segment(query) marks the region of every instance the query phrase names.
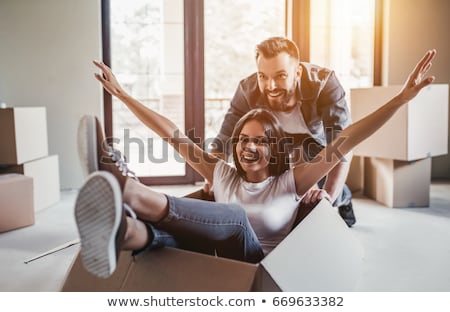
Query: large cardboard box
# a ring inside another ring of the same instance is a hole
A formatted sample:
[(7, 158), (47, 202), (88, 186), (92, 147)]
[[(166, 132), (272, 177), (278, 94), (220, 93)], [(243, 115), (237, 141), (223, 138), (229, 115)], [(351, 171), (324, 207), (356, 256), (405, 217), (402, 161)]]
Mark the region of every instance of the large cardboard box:
[(33, 194), (33, 183), (32, 178), (17, 174), (5, 174), (0, 176), (0, 232), (4, 232), (34, 224)]
[(0, 109), (0, 124), (1, 128), (0, 135), (0, 165), (6, 165), (21, 164), (39, 158), (44, 157), (48, 155), (48, 146), (46, 114), (46, 107), (16, 107), (14, 108), (8, 108)]
[(34, 198), (34, 208), (36, 212), (51, 205), (59, 201), (60, 197), (59, 163), (57, 154), (51, 156), (45, 157), (27, 162), (22, 164), (0, 168), (0, 173), (18, 173), (33, 178)]
[(365, 195), (389, 207), (405, 208), (406, 207), (429, 207), (431, 171), (431, 158), (427, 158), (413, 161), (403, 161), (379, 158), (365, 158), (365, 174), (364, 187)]
[[(384, 158), (408, 161), (434, 156), (448, 154), (448, 84), (433, 84), (422, 90), (417, 97), (401, 108), (396, 113), (388, 122), (369, 138), (357, 146), (354, 150), (354, 155)], [(353, 122), (357, 121), (374, 111), (384, 104), (400, 91), (401, 86), (391, 86), (387, 87), (377, 87), (351, 90), (351, 109)]]
[(177, 249), (165, 248), (143, 253), (133, 258), (129, 252), (121, 252), (117, 271), (108, 279), (96, 278), (84, 270), (79, 255), (73, 263), (62, 287), (62, 291), (230, 291), (350, 291), (355, 289), (361, 272), (363, 253), (361, 245), (329, 202), (323, 200), (279, 245), (258, 264), (251, 264)]

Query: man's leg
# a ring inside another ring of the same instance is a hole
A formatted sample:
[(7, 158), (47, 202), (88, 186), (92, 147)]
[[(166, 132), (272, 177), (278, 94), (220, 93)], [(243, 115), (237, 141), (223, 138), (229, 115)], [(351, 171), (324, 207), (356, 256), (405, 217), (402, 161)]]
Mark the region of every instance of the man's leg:
[[(301, 146), (301, 148), (294, 148), (291, 157), (293, 158), (293, 162), (301, 162), (310, 161), (325, 147), (318, 143), (311, 137), (307, 135), (292, 135), (294, 140), (294, 146)], [(353, 226), (356, 222), (356, 220), (352, 204), (352, 194), (347, 185), (344, 185), (342, 191), (333, 204), (333, 206), (337, 208), (340, 215), (349, 227)], [(300, 202), (298, 211), (297, 224), (314, 208), (310, 205)], [(326, 178), (325, 176), (318, 183), (319, 188), (323, 188)]]
[[(338, 208), (338, 211), (340, 215), (346, 223), (348, 227), (352, 226), (356, 223), (356, 219), (354, 213), (352, 203), (352, 195), (351, 191), (348, 186), (344, 183), (343, 189), (333, 204), (333, 206)], [(323, 178), (317, 185), (322, 189), (326, 178)]]

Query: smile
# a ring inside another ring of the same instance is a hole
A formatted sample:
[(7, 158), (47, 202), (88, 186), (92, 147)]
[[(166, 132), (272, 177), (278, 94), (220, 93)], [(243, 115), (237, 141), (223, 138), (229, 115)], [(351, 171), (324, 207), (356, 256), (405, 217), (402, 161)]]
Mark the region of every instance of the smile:
[(278, 91), (274, 92), (269, 92), (265, 93), (268, 94), (266, 95), (272, 98), (276, 98), (282, 96), (284, 92), (282, 91)]
[(241, 157), (240, 158), (241, 162), (250, 163), (257, 162), (260, 158), (259, 153), (255, 152), (247, 151), (245, 151), (241, 153)]

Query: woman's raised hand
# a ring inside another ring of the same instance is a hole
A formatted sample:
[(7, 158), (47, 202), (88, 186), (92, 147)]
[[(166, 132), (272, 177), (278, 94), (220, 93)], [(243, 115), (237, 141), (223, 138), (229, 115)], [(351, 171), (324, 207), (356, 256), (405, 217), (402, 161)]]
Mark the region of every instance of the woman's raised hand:
[(96, 79), (100, 82), (101, 82), (104, 88), (112, 95), (118, 97), (125, 94), (124, 90), (122, 88), (118, 82), (115, 76), (109, 67), (102, 62), (93, 60), (93, 62), (95, 66), (97, 66), (102, 72), (102, 74), (98, 73), (94, 74)]
[(414, 98), (420, 91), (423, 88), (429, 85), (434, 81), (435, 77), (434, 76), (424, 77), (432, 65), (431, 61), (432, 61), (436, 54), (436, 50), (434, 49), (428, 51), (416, 65), (413, 71), (409, 75), (403, 87), (398, 96), (402, 101), (407, 102)]

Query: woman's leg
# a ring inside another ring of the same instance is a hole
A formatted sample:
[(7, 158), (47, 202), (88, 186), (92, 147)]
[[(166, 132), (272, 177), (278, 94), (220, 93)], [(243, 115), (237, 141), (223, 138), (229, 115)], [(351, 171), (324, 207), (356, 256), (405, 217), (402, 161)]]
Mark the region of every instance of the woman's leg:
[(218, 256), (254, 263), (259, 262), (264, 256), (259, 242), (249, 222), (246, 214), (244, 210), (241, 206), (234, 204), (225, 204), (192, 199), (167, 196), (169, 207), (168, 215), (158, 223), (154, 225), (157, 229), (166, 231), (172, 235), (181, 246), (192, 246), (186, 249), (198, 248), (215, 249)]
[(138, 250), (144, 248), (152, 239), (152, 233), (148, 231), (145, 223), (140, 220), (134, 219), (130, 217), (126, 217), (126, 225), (127, 223), (126, 232), (122, 244), (121, 248), (125, 250)]
[[(263, 257), (263, 253), (257, 238), (242, 207), (234, 204), (224, 204), (186, 198), (171, 197), (154, 191), (135, 180), (128, 179), (125, 185), (123, 196), (124, 202), (134, 209), (139, 219), (150, 222), (154, 229), (151, 234), (155, 236), (156, 231), (162, 231), (161, 240), (149, 240), (149, 248), (151, 249), (161, 245), (165, 238), (171, 243), (173, 238), (180, 248), (197, 251), (204, 249), (208, 250), (215, 249), (219, 256), (251, 262), (259, 262)], [(164, 232), (168, 233), (169, 237), (164, 236)]]
[(168, 212), (168, 202), (166, 197), (164, 194), (154, 191), (147, 186), (133, 179), (128, 178), (126, 181), (123, 192), (123, 201), (131, 207), (140, 220), (151, 222), (153, 223), (158, 222), (166, 216)]

